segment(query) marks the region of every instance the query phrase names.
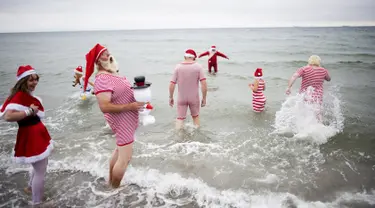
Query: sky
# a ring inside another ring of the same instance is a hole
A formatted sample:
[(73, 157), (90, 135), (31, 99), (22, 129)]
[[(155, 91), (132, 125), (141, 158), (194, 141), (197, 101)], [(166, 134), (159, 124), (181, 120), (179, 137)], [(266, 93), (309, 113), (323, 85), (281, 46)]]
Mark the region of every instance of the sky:
[(375, 26), (375, 0), (252, 0), (0, 0), (0, 32), (25, 32), (60, 31), (110, 30), (137, 29), (198, 28), (259, 27), (283, 27), (304, 26), (308, 27), (325, 26)]

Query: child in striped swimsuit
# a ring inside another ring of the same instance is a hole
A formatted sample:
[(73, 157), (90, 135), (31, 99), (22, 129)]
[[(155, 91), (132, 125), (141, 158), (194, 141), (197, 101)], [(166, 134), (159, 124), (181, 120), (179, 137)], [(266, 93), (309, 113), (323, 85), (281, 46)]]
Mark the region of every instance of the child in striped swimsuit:
[(263, 92), (265, 89), (265, 82), (262, 78), (262, 70), (261, 68), (257, 68), (254, 74), (255, 79), (253, 84), (249, 84), (249, 87), (252, 89), (253, 93), (252, 92), (253, 99), (253, 103), (252, 101), (253, 106), (253, 110), (256, 112), (261, 112), (264, 110), (266, 101), (266, 98)]

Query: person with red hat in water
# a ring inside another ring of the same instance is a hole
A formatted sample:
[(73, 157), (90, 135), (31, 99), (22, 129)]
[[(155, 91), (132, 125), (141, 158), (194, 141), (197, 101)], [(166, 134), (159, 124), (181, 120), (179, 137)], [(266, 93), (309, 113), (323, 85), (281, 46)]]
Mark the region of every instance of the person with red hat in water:
[(224, 54), (220, 52), (216, 49), (216, 46), (211, 46), (210, 50), (207, 51), (199, 55), (198, 58), (200, 58), (204, 56), (208, 56), (208, 70), (210, 74), (212, 66), (214, 69), (214, 73), (215, 75), (218, 71), (217, 56), (219, 56), (225, 58), (229, 60), (229, 58)]
[(30, 175), (30, 179), (28, 185), (24, 190), (28, 193), (32, 192), (32, 204), (38, 204), (42, 203), (43, 197), (45, 177), (48, 161), (48, 157), (51, 153), (53, 149), (53, 145), (48, 131), (45, 126), (41, 121), (45, 114), (41, 99), (33, 95), (33, 93), (39, 81), (39, 77), (35, 69), (29, 65), (24, 66), (20, 66), (17, 73), (17, 81), (5, 103), (1, 106), (0, 117), (9, 122), (17, 122), (19, 127), (13, 155), (16, 163), (31, 164), (33, 168)]
[[(205, 76), (203, 71), (203, 67), (199, 64), (195, 62), (197, 55), (193, 49), (187, 49), (184, 56), (185, 60), (177, 65), (174, 72), (169, 88), (169, 104), (172, 108), (174, 104), (174, 99), (173, 97), (176, 83), (178, 86), (178, 91), (177, 112), (178, 114), (176, 124), (176, 128), (180, 129), (186, 117), (188, 106), (195, 126), (199, 128), (200, 124), (199, 115), (200, 107), (204, 107), (206, 105), (207, 85)], [(201, 84), (202, 100), (200, 103), (199, 92), (199, 81)]]
[(265, 82), (263, 78), (262, 68), (257, 68), (254, 74), (255, 79), (253, 84), (249, 84), (250, 89), (251, 87), (253, 100), (252, 103), (253, 107), (253, 111), (257, 112), (261, 112), (264, 111), (266, 102), (266, 98), (263, 92), (265, 89)]
[(97, 72), (94, 83), (94, 90), (100, 109), (103, 113), (107, 123), (115, 134), (116, 140), (116, 147), (112, 155), (109, 166), (109, 184), (116, 189), (120, 184), (132, 156), (133, 148), (133, 143), (135, 139), (135, 134), (138, 127), (139, 120), (139, 110), (141, 110), (145, 104), (144, 102), (136, 102), (131, 84), (126, 78), (119, 75), (118, 72), (119, 72), (115, 58), (109, 52), (107, 48), (97, 43), (86, 55), (86, 69), (84, 81), (84, 89), (85, 91), (90, 77), (94, 71), (94, 65), (97, 65)]

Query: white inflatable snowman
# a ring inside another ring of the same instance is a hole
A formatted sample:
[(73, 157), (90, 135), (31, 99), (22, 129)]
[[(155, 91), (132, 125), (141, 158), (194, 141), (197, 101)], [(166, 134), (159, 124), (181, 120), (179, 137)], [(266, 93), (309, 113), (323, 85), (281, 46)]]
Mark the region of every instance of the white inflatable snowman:
[(152, 111), (153, 107), (150, 103), (152, 98), (151, 87), (151, 83), (147, 82), (145, 82), (145, 77), (143, 76), (138, 76), (134, 78), (135, 83), (133, 87), (135, 100), (138, 102), (144, 102), (146, 103), (143, 110), (139, 111), (139, 119), (141, 124), (145, 126), (150, 124), (154, 124), (155, 120), (154, 116), (150, 115), (151, 110)]

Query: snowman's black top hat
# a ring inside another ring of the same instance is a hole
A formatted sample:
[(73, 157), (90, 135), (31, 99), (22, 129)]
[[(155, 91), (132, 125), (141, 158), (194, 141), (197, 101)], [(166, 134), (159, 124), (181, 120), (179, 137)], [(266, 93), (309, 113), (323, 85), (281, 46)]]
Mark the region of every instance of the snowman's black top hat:
[(138, 76), (134, 78), (135, 83), (134, 84), (132, 88), (135, 89), (139, 89), (146, 88), (150, 86), (151, 86), (152, 83), (148, 82), (145, 82), (145, 76)]

